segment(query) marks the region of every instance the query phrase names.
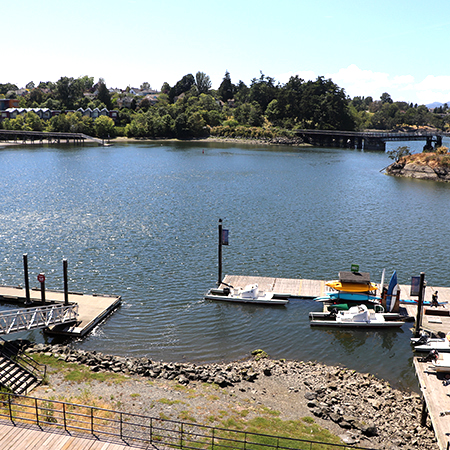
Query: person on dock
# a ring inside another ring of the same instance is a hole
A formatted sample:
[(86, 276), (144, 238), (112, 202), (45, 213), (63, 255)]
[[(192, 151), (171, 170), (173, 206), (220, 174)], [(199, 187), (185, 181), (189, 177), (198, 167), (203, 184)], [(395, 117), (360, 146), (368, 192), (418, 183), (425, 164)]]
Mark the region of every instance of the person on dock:
[(438, 297), (438, 291), (434, 291), (436, 292), (432, 295), (431, 307), (437, 307), (439, 306)]

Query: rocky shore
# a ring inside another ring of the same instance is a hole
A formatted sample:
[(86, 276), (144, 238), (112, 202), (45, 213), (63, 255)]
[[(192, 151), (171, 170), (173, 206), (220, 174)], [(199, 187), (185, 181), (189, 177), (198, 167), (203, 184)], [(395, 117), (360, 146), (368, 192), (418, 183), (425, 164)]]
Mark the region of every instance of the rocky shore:
[[(72, 398), (81, 392), (89, 392), (89, 396), (96, 396), (120, 399), (120, 409), (130, 412), (176, 419), (186, 419), (186, 410), (190, 411), (189, 420), (220, 427), (220, 423), (211, 423), (211, 417), (219, 417), (244, 408), (250, 411), (247, 419), (272, 411), (278, 411), (282, 420), (297, 420), (307, 416), (314, 418), (315, 422), (341, 438), (344, 442), (362, 447), (391, 450), (400, 449), (439, 449), (429, 422), (425, 428), (420, 426), (421, 400), (418, 394), (392, 389), (388, 383), (369, 374), (362, 374), (342, 367), (328, 366), (314, 362), (272, 360), (262, 351), (255, 351), (251, 359), (225, 364), (198, 365), (190, 363), (155, 362), (147, 358), (129, 358), (73, 349), (69, 346), (36, 344), (27, 348), (27, 353), (42, 353), (67, 362), (89, 367), (92, 372), (111, 372), (125, 375), (129, 381), (117, 384), (91, 382), (84, 386), (68, 382), (57, 372), (50, 375), (49, 385), (39, 387), (32, 395), (39, 397), (61, 395)], [(212, 397), (208, 392), (213, 386), (217, 387)], [(185, 392), (176, 387), (183, 386), (187, 388)]]
[(406, 177), (418, 179), (437, 181), (450, 182), (450, 168), (440, 166), (432, 167), (428, 165), (402, 161), (400, 162), (395, 162), (386, 168), (386, 174), (399, 177)]

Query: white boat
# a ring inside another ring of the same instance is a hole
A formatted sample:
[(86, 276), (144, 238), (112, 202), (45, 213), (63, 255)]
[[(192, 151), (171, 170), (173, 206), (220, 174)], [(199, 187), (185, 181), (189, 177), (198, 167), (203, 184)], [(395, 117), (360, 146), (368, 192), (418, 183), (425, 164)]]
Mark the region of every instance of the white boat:
[(246, 303), (270, 305), (286, 305), (289, 301), (286, 296), (281, 297), (276, 294), (259, 290), (258, 284), (251, 284), (253, 285), (248, 285), (243, 288), (227, 287), (223, 289), (210, 289), (205, 295), (205, 299), (212, 300), (216, 300), (241, 303)]
[(368, 309), (366, 305), (362, 304), (361, 305), (353, 306), (346, 310), (339, 311), (335, 314), (332, 313), (325, 317), (324, 318), (323, 313), (317, 313), (311, 312), (309, 315), (311, 326), (323, 326), (346, 327), (352, 328), (363, 327), (400, 327), (405, 323), (402, 321), (386, 321), (382, 313), (376, 313), (374, 310)]
[(450, 334), (446, 334), (448, 335), (444, 338), (432, 338), (428, 336), (423, 335), (419, 338), (411, 338), (411, 344), (414, 345), (414, 350), (418, 352), (430, 352), (434, 350), (438, 351), (440, 353), (450, 353)]

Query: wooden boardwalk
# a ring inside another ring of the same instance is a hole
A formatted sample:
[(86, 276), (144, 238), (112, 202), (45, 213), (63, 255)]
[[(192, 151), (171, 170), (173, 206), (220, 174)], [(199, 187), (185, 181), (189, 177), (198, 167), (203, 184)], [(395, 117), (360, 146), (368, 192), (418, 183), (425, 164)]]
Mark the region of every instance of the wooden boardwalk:
[[(49, 327), (47, 331), (50, 334), (58, 334), (76, 337), (83, 337), (88, 333), (116, 308), (121, 304), (121, 296), (110, 296), (90, 295), (78, 293), (69, 293), (69, 303), (77, 303), (79, 315), (76, 324), (66, 325), (57, 325)], [(26, 296), (25, 289), (20, 287), (0, 286), (0, 300), (9, 303), (15, 303), (20, 305), (24, 305)], [(46, 290), (45, 295), (46, 303), (64, 303), (64, 291)], [(42, 305), (41, 300), (41, 291), (36, 289), (30, 289), (30, 296), (33, 306)]]
[(119, 440), (111, 440), (97, 439), (92, 435), (71, 434), (63, 430), (51, 429), (42, 429), (35, 425), (15, 425), (10, 422), (0, 421), (0, 448), (3, 450), (66, 450), (142, 450), (142, 448), (147, 448), (158, 449), (154, 446), (146, 447), (136, 447)]
[(423, 397), (439, 446), (440, 450), (446, 450), (450, 437), (450, 386), (444, 386), (443, 382), (448, 374), (437, 373), (433, 370), (431, 362), (419, 362), (418, 358), (414, 358), (414, 365)]

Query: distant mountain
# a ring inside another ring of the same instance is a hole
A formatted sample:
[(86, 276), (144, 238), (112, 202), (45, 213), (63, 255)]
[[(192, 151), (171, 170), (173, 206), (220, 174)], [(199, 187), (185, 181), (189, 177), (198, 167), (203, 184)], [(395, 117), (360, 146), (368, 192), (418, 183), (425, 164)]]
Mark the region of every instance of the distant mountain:
[[(426, 105), (428, 109), (432, 109), (440, 107), (444, 105), (446, 103), (434, 102)], [(449, 105), (450, 107), (450, 102), (446, 102), (448, 106)]]

